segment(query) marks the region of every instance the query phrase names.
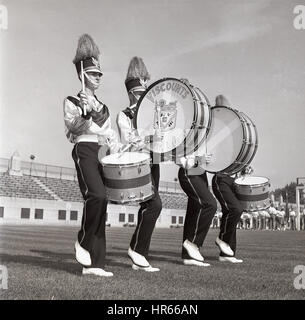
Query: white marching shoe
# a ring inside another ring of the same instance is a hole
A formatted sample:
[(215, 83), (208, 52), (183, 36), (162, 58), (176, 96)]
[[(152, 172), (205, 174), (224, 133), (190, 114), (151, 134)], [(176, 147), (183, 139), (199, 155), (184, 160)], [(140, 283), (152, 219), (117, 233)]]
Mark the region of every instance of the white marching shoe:
[(150, 265), (146, 258), (142, 255), (136, 252), (129, 247), (128, 251), (128, 255), (134, 264), (137, 266), (144, 268), (150, 267)]
[(94, 275), (98, 276), (109, 277), (113, 276), (113, 274), (112, 272), (108, 272), (101, 268), (83, 268), (82, 270), (82, 274), (85, 275)]
[(203, 262), (204, 260), (203, 256), (200, 253), (198, 246), (195, 244), (186, 239), (183, 243), (183, 247), (185, 248), (187, 252), (190, 257), (191, 258), (198, 261)]
[(90, 266), (91, 264), (91, 258), (89, 252), (82, 247), (80, 245), (78, 241), (75, 242), (75, 247), (76, 259), (79, 263), (85, 266)]
[(133, 264), (132, 267), (133, 270), (140, 270), (148, 272), (156, 272), (160, 271), (160, 269), (155, 267), (153, 267), (150, 265), (147, 267), (141, 267), (137, 265)]
[(227, 255), (232, 257), (233, 255), (234, 257), (234, 253), (233, 251), (228, 244), (217, 237), (215, 241), (215, 243), (223, 253)]
[(242, 259), (238, 259), (234, 257), (229, 257), (219, 256), (219, 261), (224, 262), (238, 263), (242, 263), (243, 261)]
[(209, 263), (205, 263), (197, 260), (191, 259), (183, 259), (183, 264), (185, 265), (198, 266), (203, 267), (207, 267), (211, 265)]

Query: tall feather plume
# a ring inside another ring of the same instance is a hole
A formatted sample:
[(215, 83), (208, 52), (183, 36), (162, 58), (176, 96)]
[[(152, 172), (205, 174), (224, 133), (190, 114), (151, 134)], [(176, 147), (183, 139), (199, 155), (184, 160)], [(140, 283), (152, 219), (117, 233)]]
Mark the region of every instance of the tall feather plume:
[(225, 106), (229, 107), (230, 105), (229, 101), (228, 100), (224, 95), (221, 94), (219, 95), (215, 98), (215, 106)]
[(79, 39), (75, 57), (74, 56), (73, 62), (74, 64), (79, 63), (77, 62), (87, 59), (85, 58), (93, 57), (98, 60), (100, 53), (98, 46), (95, 43), (91, 36), (87, 34), (83, 34)]
[(150, 78), (150, 76), (144, 63), (142, 59), (142, 58), (137, 57), (133, 57), (130, 62), (129, 65), (127, 74), (125, 82), (126, 82), (132, 79), (138, 79), (149, 80)]

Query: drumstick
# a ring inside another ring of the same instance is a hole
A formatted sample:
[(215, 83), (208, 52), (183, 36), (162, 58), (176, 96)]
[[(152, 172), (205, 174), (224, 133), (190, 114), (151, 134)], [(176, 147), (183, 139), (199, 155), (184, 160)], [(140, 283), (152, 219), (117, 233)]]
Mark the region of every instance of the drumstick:
[(135, 143), (130, 143), (128, 144), (123, 148), (119, 151), (118, 159), (119, 158), (123, 155), (123, 153), (129, 149), (132, 145), (135, 145)]
[[(119, 153), (122, 154), (123, 153), (131, 147), (131, 144), (129, 144), (127, 145), (120, 150)], [(119, 156), (121, 156), (120, 154)]]
[[(81, 61), (81, 80), (82, 86), (82, 90), (85, 94), (85, 89), (84, 76), (83, 65), (83, 61)], [(84, 114), (86, 117), (86, 105), (84, 108)]]

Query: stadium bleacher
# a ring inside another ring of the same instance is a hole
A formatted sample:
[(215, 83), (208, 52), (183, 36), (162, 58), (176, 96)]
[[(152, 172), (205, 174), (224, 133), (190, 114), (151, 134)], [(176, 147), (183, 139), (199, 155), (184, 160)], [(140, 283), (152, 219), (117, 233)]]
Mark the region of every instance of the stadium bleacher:
[(160, 195), (162, 203), (163, 208), (170, 209), (181, 209), (185, 210), (187, 206), (187, 197), (185, 194), (179, 193), (172, 193), (160, 192)]
[[(58, 178), (54, 178), (37, 176), (35, 177), (26, 175), (20, 176), (15, 176), (4, 173), (0, 175), (0, 194), (1, 196), (22, 198), (56, 200), (56, 199), (52, 193), (56, 195), (63, 201), (76, 202), (82, 202), (83, 199), (79, 189), (78, 182), (73, 180), (67, 180)], [(187, 201), (186, 195), (182, 193), (164, 192), (160, 191), (160, 195), (164, 209), (186, 209)], [(42, 188), (41, 183), (46, 187), (46, 191)], [(36, 179), (40, 181), (41, 185), (36, 182)], [(130, 203), (127, 205), (134, 205), (134, 203)], [(47, 191), (48, 189), (52, 191), (51, 193)]]
[(0, 173), (0, 196), (9, 197), (22, 198), (37, 199), (52, 200), (56, 200), (53, 196), (36, 183), (33, 177), (24, 175), (22, 176), (16, 176), (10, 175), (6, 173)]
[(37, 177), (41, 183), (42, 183), (48, 188), (54, 192), (58, 197), (64, 201), (80, 202), (84, 201), (83, 200), (77, 181), (54, 178)]

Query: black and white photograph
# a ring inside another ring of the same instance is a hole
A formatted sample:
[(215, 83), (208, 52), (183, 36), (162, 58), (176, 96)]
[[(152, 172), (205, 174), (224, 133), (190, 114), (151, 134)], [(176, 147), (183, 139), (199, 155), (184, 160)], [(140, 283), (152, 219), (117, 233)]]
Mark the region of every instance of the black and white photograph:
[(305, 67), (305, 1), (299, 0), (0, 0), (0, 300), (65, 300), (99, 301), (101, 318), (109, 319), (172, 316), (198, 317), (203, 314), (204, 301), (305, 300)]

